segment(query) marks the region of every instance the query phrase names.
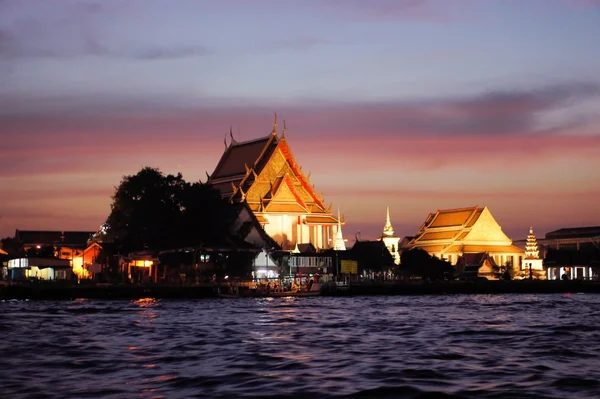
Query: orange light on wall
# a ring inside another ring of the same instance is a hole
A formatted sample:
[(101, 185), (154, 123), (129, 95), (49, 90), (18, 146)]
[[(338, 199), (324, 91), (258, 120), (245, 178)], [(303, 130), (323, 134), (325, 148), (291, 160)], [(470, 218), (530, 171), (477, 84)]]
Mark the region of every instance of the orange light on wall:
[(140, 267), (150, 267), (153, 265), (153, 261), (149, 260), (132, 260), (129, 265), (131, 266)]

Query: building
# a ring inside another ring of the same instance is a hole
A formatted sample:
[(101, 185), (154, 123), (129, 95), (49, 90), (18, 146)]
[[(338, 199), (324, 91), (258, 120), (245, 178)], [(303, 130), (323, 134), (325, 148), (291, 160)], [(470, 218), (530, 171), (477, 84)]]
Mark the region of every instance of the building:
[(15, 240), (21, 244), (26, 252), (36, 249), (41, 250), (45, 248), (50, 248), (56, 258), (70, 261), (70, 263), (74, 274), (81, 278), (89, 278), (91, 275), (88, 269), (90, 265), (94, 264), (102, 248), (99, 244), (91, 241), (95, 233), (90, 231), (54, 231), (20, 230), (17, 229), (15, 233)]
[(71, 278), (72, 272), (70, 261), (68, 260), (53, 258), (40, 258), (32, 257), (30, 258), (22, 258), (12, 259), (8, 261), (8, 273), (11, 280), (35, 279), (44, 280), (66, 280)]
[(468, 253), (461, 256), (456, 266), (457, 266), (458, 275), (460, 279), (469, 280), (480, 279), (497, 280), (500, 268), (489, 254), (484, 252), (480, 252), (478, 253)]
[(439, 210), (428, 215), (425, 221), (414, 237), (405, 245), (404, 249), (420, 248), (432, 255), (448, 261), (455, 266), (464, 254), (487, 253), (498, 266), (508, 265), (514, 268), (519, 266), (526, 252), (512, 244), (511, 239), (505, 235), (500, 226), (486, 207), (482, 208), (476, 206), (466, 208)]
[(400, 251), (399, 244), (400, 238), (395, 235), (394, 230), (391, 223), (390, 216), (389, 207), (387, 207), (386, 212), (386, 221), (380, 239), (385, 245), (388, 250), (392, 256), (396, 265), (400, 264)]
[(539, 241), (546, 249), (546, 254), (543, 261), (547, 274), (547, 278), (551, 280), (564, 279), (577, 279), (596, 280), (600, 279), (600, 226), (590, 226), (588, 227), (580, 227), (562, 228), (545, 234), (545, 238)]
[(238, 143), (230, 132), (230, 144), (225, 139), (225, 150), (213, 173), (209, 177), (208, 182), (220, 191), (222, 196), (234, 203), (246, 202), (267, 233), (285, 250), (291, 250), (298, 244), (312, 243), (317, 249), (329, 248), (334, 245), (338, 228), (344, 222), (331, 213), (331, 205), (326, 206), (322, 197), (309, 182), (310, 174), (305, 175), (292, 153), (285, 137), (286, 129), (285, 122), (281, 138), (277, 133), (277, 116), (275, 116), (272, 132), (265, 137)]

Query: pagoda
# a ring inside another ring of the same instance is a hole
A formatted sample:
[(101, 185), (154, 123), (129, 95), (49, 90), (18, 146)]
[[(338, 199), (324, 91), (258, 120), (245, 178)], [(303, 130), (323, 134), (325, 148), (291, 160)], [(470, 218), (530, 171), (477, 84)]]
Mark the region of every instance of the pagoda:
[[(543, 266), (543, 260), (539, 256), (539, 250), (536, 237), (535, 237), (532, 226), (530, 227), (529, 232), (526, 243), (525, 252), (525, 256), (522, 260), (521, 265), (521, 273), (525, 278), (530, 277), (536, 276), (536, 278), (545, 277), (545, 274)], [(530, 274), (531, 276), (527, 275)]]
[(213, 173), (208, 177), (208, 182), (220, 191), (222, 196), (233, 203), (246, 202), (267, 233), (285, 249), (292, 250), (298, 244), (312, 244), (317, 250), (331, 248), (335, 241), (337, 231), (341, 230), (342, 220), (331, 213), (331, 205), (326, 206), (322, 197), (309, 182), (310, 174), (305, 175), (292, 153), (285, 137), (286, 129), (285, 121), (281, 137), (277, 133), (277, 116), (276, 113), (272, 131), (266, 136), (243, 142), (236, 141), (230, 129), (230, 142), (225, 141), (225, 150)]
[(341, 221), (339, 209), (338, 210), (338, 223), (336, 235), (333, 249), (337, 251), (345, 251), (346, 249), (345, 243), (342, 232), (341, 225)]
[(387, 207), (386, 214), (386, 220), (385, 224), (383, 228), (382, 236), (380, 238), (384, 243), (386, 247), (394, 259), (394, 264), (400, 264), (400, 259), (399, 242), (400, 238), (396, 236), (393, 228), (391, 222), (389, 210), (389, 207)]

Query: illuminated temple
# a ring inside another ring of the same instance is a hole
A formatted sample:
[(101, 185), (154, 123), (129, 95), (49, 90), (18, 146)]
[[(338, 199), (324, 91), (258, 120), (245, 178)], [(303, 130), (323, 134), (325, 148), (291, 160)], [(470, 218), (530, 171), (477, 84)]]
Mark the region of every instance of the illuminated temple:
[(236, 142), (230, 130), (230, 143), (225, 142), (225, 150), (213, 173), (207, 181), (220, 191), (222, 196), (233, 202), (246, 202), (268, 234), (285, 249), (291, 250), (298, 244), (311, 244), (317, 249), (331, 248), (335, 242), (338, 229), (344, 222), (331, 213), (331, 205), (326, 206), (321, 195), (317, 194), (307, 175), (303, 173), (292, 153), (285, 137), (286, 128), (284, 123), (282, 136), (277, 135), (277, 115), (271, 132), (267, 136), (244, 142)]
[(525, 254), (522, 249), (512, 244), (511, 239), (506, 236), (486, 206), (482, 208), (476, 206), (467, 208), (440, 210), (429, 214), (424, 223), (413, 238), (407, 243), (406, 248), (420, 248), (437, 257), (448, 261), (455, 266), (461, 257), (466, 254), (485, 253), (499, 266), (509, 264), (518, 269)]

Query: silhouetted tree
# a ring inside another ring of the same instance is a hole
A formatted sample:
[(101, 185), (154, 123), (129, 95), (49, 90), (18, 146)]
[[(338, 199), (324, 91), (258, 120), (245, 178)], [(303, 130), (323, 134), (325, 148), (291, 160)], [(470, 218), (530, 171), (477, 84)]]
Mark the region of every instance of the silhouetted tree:
[(20, 257), (25, 255), (25, 252), (23, 246), (19, 241), (12, 237), (7, 237), (0, 240), (0, 243), (3, 250), (8, 253), (9, 256), (14, 257)]
[(402, 274), (415, 276), (430, 280), (451, 279), (453, 276), (454, 269), (450, 263), (444, 260), (432, 256), (427, 252), (419, 248), (415, 248), (410, 250), (402, 252), (400, 268)]
[(156, 168), (145, 167), (134, 176), (125, 176), (116, 190), (111, 207), (111, 212), (106, 221), (106, 239), (115, 243), (118, 251), (125, 252), (148, 249), (159, 250), (199, 244), (197, 243), (218, 240), (227, 234), (235, 213), (233, 206), (221, 198), (220, 193), (210, 185), (198, 183), (191, 184), (186, 182), (181, 175), (165, 175)]

